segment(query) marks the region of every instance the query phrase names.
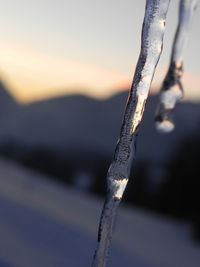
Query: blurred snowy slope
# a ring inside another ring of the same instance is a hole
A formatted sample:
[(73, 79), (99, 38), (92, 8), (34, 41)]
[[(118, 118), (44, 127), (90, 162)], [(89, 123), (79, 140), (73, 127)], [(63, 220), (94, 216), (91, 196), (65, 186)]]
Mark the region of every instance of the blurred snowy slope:
[[(60, 267), (64, 266), (75, 267), (79, 267), (90, 266), (92, 256), (96, 243), (97, 228), (102, 202), (92, 197), (76, 191), (72, 188), (60, 185), (34, 172), (23, 168), (12, 162), (1, 159), (0, 162), (0, 267)], [(188, 228), (185, 224), (162, 217), (146, 213), (142, 211), (121, 206), (119, 216), (110, 257), (110, 262), (109, 266), (118, 267), (124, 266), (129, 267), (151, 267), (155, 266), (170, 267), (197, 267), (200, 263), (200, 248), (189, 239)]]

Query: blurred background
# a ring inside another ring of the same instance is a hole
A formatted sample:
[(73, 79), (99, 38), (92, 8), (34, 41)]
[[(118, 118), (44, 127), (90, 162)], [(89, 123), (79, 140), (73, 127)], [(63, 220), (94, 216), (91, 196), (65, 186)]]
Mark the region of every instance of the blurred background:
[[(116, 142), (118, 138), (125, 105), (140, 49), (140, 38), (145, 6), (145, 1), (129, 0), (125, 1), (70, 0), (44, 1), (32, 0), (0, 0), (0, 22), (1, 26), (0, 43), (0, 186), (1, 211), (0, 267), (63, 266), (89, 266), (95, 244), (98, 219), (106, 190), (106, 173), (112, 158)], [(157, 93), (167, 70), (173, 38), (178, 18), (178, 0), (174, 0), (170, 5), (167, 22), (163, 53), (157, 69), (138, 138), (137, 155), (123, 202), (122, 216), (129, 227), (126, 235), (121, 218), (121, 233), (116, 239), (112, 256), (113, 266), (163, 266), (200, 266), (200, 193), (199, 165), (200, 143), (200, 65), (198, 59), (198, 49), (200, 45), (199, 28), (200, 18), (198, 9), (193, 21), (189, 43), (185, 52), (185, 72), (183, 80), (185, 89), (185, 97), (173, 114), (176, 125), (174, 132), (163, 136), (154, 130), (154, 116), (158, 98)], [(147, 229), (152, 235), (146, 248)], [(136, 238), (134, 228), (141, 227)], [(81, 261), (77, 260), (77, 254), (82, 256)], [(162, 257), (156, 254), (159, 249)], [(148, 247), (152, 247), (151, 254)]]

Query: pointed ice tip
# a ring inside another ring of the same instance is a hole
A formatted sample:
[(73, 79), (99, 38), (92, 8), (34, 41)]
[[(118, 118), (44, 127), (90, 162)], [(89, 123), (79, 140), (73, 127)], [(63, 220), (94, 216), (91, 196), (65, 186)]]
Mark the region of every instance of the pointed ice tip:
[(156, 129), (161, 133), (168, 133), (174, 130), (175, 126), (174, 123), (169, 120), (163, 120), (162, 122), (158, 121), (156, 121)]

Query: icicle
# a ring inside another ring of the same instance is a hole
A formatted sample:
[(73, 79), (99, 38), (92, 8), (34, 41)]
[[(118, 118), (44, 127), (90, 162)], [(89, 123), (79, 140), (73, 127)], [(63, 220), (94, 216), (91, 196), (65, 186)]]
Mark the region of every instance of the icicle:
[(179, 8), (179, 21), (174, 40), (170, 64), (168, 72), (165, 78), (161, 89), (160, 98), (160, 102), (156, 114), (155, 121), (157, 130), (162, 133), (167, 133), (173, 130), (175, 126), (172, 119), (172, 112), (178, 102), (182, 99), (183, 95), (183, 88), (181, 80), (183, 73), (183, 55), (186, 45), (187, 45), (189, 28), (197, 5), (197, 0), (181, 0)]
[(121, 200), (129, 178), (132, 160), (135, 156), (136, 151), (135, 151), (138, 128), (142, 119), (146, 101), (148, 96), (149, 90), (156, 67), (161, 54), (165, 27), (166, 16), (170, 0), (147, 0), (146, 3), (145, 15), (143, 24), (142, 35), (141, 50), (134, 77), (126, 108), (123, 123), (121, 129), (120, 137), (115, 150), (114, 158), (108, 171), (107, 177), (108, 185), (107, 194), (100, 221), (98, 236), (98, 245), (94, 257), (92, 267), (105, 267), (113, 231), (113, 227), (118, 206)]

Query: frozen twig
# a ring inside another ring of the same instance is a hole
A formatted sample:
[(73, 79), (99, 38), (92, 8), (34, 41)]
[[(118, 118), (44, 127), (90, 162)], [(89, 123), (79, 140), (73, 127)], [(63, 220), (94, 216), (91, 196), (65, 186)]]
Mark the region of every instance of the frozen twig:
[(94, 257), (92, 267), (105, 267), (108, 254), (109, 246), (111, 241), (116, 214), (118, 206), (121, 200), (129, 178), (133, 158), (135, 157), (136, 149), (136, 141), (138, 129), (141, 121), (153, 76), (159, 59), (161, 54), (163, 43), (163, 38), (165, 30), (165, 22), (170, 0), (147, 0), (143, 25), (142, 33), (141, 50), (132, 85), (128, 99), (119, 140), (117, 144), (113, 160), (108, 171), (107, 178), (108, 185), (107, 188), (107, 194), (100, 221), (98, 236), (98, 245)]
[(173, 44), (171, 59), (170, 65), (166, 76), (162, 85), (160, 96), (160, 102), (158, 106), (158, 110), (157, 110), (155, 119), (156, 127), (160, 132), (165, 133), (172, 131), (174, 128), (174, 124), (172, 118), (172, 112), (177, 102), (180, 101), (183, 96), (183, 88), (181, 80), (183, 73), (183, 56), (186, 45), (187, 45), (189, 28), (197, 5), (198, 0), (180, 0), (179, 13), (179, 20)]

